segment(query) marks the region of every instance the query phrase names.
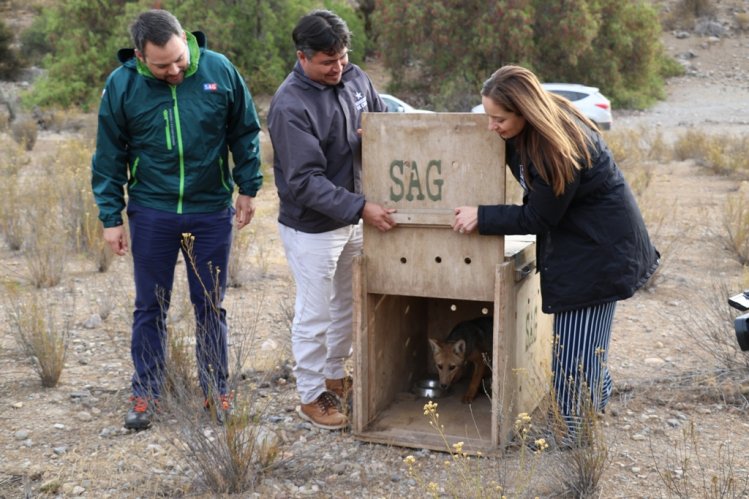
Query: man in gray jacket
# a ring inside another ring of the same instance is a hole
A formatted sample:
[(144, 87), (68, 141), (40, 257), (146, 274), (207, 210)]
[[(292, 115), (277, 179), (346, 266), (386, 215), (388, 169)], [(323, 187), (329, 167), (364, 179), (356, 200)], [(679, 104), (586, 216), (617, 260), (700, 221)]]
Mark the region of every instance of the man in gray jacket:
[(341, 429), (349, 423), (341, 408), (341, 402), (350, 390), (352, 379), (345, 374), (344, 363), (351, 353), (352, 337), (352, 259), (362, 251), (362, 220), (385, 232), (395, 227), (392, 210), (364, 199), (361, 182), (361, 145), (360, 122), (362, 112), (383, 112), (387, 109), (367, 75), (357, 66), (347, 61), (351, 34), (345, 22), (331, 11), (315, 10), (301, 18), (293, 32), (298, 62), (274, 95), (268, 115), (268, 125), (274, 152), (274, 174), (280, 200), (279, 230), (296, 286), (295, 314), (292, 326), (292, 351), (296, 360), (295, 372), (301, 404), (296, 410), (302, 418), (323, 429)]

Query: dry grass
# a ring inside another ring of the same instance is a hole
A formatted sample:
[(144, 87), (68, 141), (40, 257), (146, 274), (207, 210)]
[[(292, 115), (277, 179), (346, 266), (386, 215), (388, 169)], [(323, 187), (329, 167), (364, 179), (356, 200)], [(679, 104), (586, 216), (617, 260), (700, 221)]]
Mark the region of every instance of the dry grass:
[(230, 287), (239, 288), (246, 284), (248, 280), (246, 269), (246, 265), (250, 245), (254, 237), (254, 230), (247, 228), (238, 231), (234, 227), (232, 237), (232, 245), (228, 267), (227, 284)]
[[(232, 340), (230, 352), (230, 373), (227, 382), (234, 409), (230, 414), (217, 413), (215, 409), (205, 411), (205, 401), (196, 376), (197, 366), (194, 356), (194, 344), (206, 336), (199, 331), (178, 327), (169, 321), (166, 371), (163, 375), (167, 388), (163, 394), (164, 410), (176, 424), (169, 424), (169, 431), (174, 434), (173, 442), (176, 449), (207, 489), (215, 494), (252, 492), (264, 474), (272, 468), (280, 455), (280, 439), (273, 430), (261, 423), (270, 401), (257, 396), (257, 385), (244, 383), (244, 370), (251, 353), (257, 349), (255, 343), (257, 325), (263, 302), (262, 296), (255, 301), (256, 310), (238, 307), (236, 316), (232, 318)], [(208, 319), (217, 321), (221, 310), (216, 299), (220, 295), (215, 277), (223, 269), (214, 269), (214, 283), (201, 283), (206, 297), (210, 298), (216, 318)], [(183, 248), (186, 254), (186, 267), (195, 271), (194, 237), (186, 233), (183, 237)], [(211, 409), (219, 406), (219, 386), (209, 386), (207, 396)], [(209, 365), (218, 363), (220, 359), (208, 360)], [(212, 352), (211, 348), (205, 346), (204, 351)]]
[(65, 267), (69, 253), (64, 234), (60, 229), (63, 225), (62, 219), (63, 215), (59, 210), (59, 206), (51, 185), (40, 188), (39, 203), (30, 204), (25, 215), (25, 225), (34, 229), (27, 232), (23, 255), (26, 265), (28, 278), (32, 284), (38, 288), (47, 288), (56, 286), (60, 283), (65, 273)]
[(726, 246), (742, 265), (749, 263), (749, 201), (747, 193), (740, 191), (726, 197), (722, 214), (721, 226), (722, 232), (718, 235), (723, 241)]
[(657, 456), (650, 443), (654, 464), (659, 477), (671, 496), (681, 498), (700, 497), (714, 499), (747, 497), (749, 493), (749, 475), (746, 469), (741, 469), (745, 465), (728, 442), (719, 443), (714, 456), (707, 456), (694, 424), (690, 422), (689, 426), (683, 429), (681, 440), (675, 443), (671, 450), (664, 455), (660, 451)]
[(714, 282), (711, 289), (703, 290), (702, 299), (688, 307), (678, 316), (679, 326), (686, 334), (694, 340), (695, 345), (715, 361), (715, 366), (706, 366), (709, 371), (716, 370), (720, 377), (738, 384), (749, 379), (749, 357), (741, 351), (736, 340), (733, 321), (737, 313), (728, 303), (728, 297), (734, 294), (741, 289), (739, 281), (731, 290), (725, 281)]
[(0, 229), (5, 240), (12, 251), (17, 251), (22, 248), (25, 238), (25, 222), (23, 216), (23, 210), (22, 195), (19, 191), (19, 179), (16, 173), (2, 177), (2, 185), (0, 185)]
[(693, 130), (688, 130), (677, 139), (674, 145), (674, 157), (679, 160), (685, 160), (692, 159), (699, 165), (709, 169), (717, 174), (737, 174), (745, 176), (749, 173), (749, 137), (726, 134), (711, 135), (706, 133)]
[(16, 339), (24, 354), (38, 375), (44, 387), (56, 387), (63, 370), (68, 346), (70, 327), (68, 318), (74, 308), (68, 301), (72, 300), (73, 293), (60, 294), (37, 292), (24, 292), (14, 285), (5, 285), (6, 298), (5, 303), (7, 316)]
[(36, 143), (38, 135), (38, 126), (35, 120), (29, 116), (21, 116), (10, 124), (11, 135), (15, 141), (27, 151), (32, 151)]

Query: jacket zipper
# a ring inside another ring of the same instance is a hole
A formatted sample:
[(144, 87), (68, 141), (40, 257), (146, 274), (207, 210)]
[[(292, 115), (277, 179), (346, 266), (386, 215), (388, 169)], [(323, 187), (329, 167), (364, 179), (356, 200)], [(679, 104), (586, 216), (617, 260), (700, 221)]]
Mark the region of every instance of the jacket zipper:
[(183, 210), (183, 202), (185, 178), (185, 173), (184, 154), (180, 123), (178, 102), (177, 97), (177, 87), (172, 84), (171, 89), (174, 105), (174, 119), (176, 130), (176, 136), (178, 149), (179, 159), (180, 174), (179, 193), (177, 211), (178, 214), (182, 214)]
[(138, 182), (136, 175), (137, 169), (139, 162), (140, 157), (136, 157), (135, 160), (131, 166), (131, 170), (130, 175), (132, 182), (129, 187), (131, 188), (135, 186)]
[(165, 130), (166, 146), (169, 151), (171, 151), (173, 147), (172, 142), (172, 136), (171, 123), (169, 118), (170, 114), (169, 110), (165, 109), (164, 108), (163, 115), (165, 123)]

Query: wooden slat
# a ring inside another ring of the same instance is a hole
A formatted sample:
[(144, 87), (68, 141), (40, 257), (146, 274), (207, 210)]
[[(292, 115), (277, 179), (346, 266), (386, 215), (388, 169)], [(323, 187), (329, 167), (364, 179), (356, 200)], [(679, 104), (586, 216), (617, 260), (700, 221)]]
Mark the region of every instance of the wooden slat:
[(452, 222), (454, 219), (454, 211), (447, 209), (424, 209), (422, 210), (413, 209), (409, 210), (403, 210), (392, 214), (392, 216), (400, 228), (427, 227), (434, 227), (451, 229)]

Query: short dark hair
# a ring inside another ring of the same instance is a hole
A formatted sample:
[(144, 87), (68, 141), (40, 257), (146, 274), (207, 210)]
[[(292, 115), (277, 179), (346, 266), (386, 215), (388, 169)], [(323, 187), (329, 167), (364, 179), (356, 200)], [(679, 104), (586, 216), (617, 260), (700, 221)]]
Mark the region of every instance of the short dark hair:
[(300, 19), (293, 31), (292, 36), (297, 50), (301, 51), (309, 58), (313, 57), (316, 52), (322, 52), (328, 54), (338, 54), (350, 46), (351, 34), (345, 21), (331, 11), (319, 9), (312, 11)]
[(131, 25), (129, 29), (135, 49), (142, 53), (147, 42), (153, 43), (155, 46), (163, 47), (171, 40), (174, 35), (181, 36), (183, 32), (181, 25), (175, 16), (166, 10), (154, 9), (140, 13)]

